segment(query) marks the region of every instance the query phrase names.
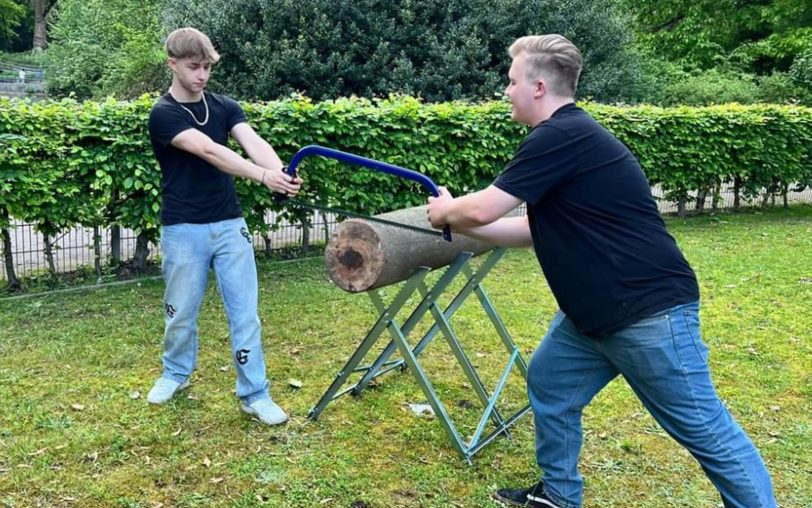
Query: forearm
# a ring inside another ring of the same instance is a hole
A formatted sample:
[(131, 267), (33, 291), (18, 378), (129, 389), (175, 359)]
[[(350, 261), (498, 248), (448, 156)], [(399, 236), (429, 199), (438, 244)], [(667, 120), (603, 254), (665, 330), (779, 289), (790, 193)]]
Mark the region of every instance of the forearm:
[(257, 136), (254, 143), (245, 145), (245, 149), (250, 159), (258, 166), (272, 170), (277, 170), (282, 168), (284, 164), (278, 155), (269, 143)]
[(482, 191), (471, 194), (454, 199), (443, 211), (440, 218), (443, 224), (447, 224), (456, 230), (463, 231), (483, 227), (493, 222), (494, 218), (488, 215), (488, 211), (485, 207), (485, 200), (482, 196)]
[(228, 147), (215, 143), (210, 143), (201, 154), (202, 158), (222, 171), (232, 175), (250, 179), (261, 183), (265, 168), (245, 159)]
[(458, 232), (466, 236), (502, 247), (528, 247), (532, 246), (532, 240), (526, 216), (518, 216), (516, 217), (506, 217), (483, 226), (468, 228), (453, 228)]

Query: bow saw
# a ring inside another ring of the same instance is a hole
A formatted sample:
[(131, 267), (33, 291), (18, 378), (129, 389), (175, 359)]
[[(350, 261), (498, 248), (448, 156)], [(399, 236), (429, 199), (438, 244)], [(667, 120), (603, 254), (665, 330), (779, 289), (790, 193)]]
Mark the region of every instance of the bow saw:
[[(416, 181), (429, 190), (432, 195), (436, 197), (440, 195), (439, 187), (428, 177), (418, 172), (387, 163), (337, 150), (315, 145), (310, 145), (300, 149), (293, 157), (285, 172), (293, 178), (297, 173), (298, 166), (305, 157), (317, 155), (391, 174), (395, 176)], [(358, 218), (382, 224), (436, 236), (442, 236), (447, 242), (452, 240), (449, 226), (444, 226), (442, 232), (411, 225), (341, 209), (293, 199), (281, 194), (275, 194), (276, 202), (285, 202), (307, 208), (349, 217)]]

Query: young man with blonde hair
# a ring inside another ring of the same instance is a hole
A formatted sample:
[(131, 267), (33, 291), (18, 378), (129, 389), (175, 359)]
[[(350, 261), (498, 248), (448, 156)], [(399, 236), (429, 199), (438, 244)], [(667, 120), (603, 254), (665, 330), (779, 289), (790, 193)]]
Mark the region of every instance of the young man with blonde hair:
[[(533, 128), (491, 187), (456, 199), (444, 189), (438, 198), (430, 198), (427, 213), (434, 227), (448, 225), (464, 234), (506, 246), (533, 248), (560, 309), (529, 363), (527, 385), (536, 427), (536, 460), (543, 473), (540, 482), (528, 488), (498, 490), (493, 497), (506, 505), (554, 508), (581, 507), (583, 483), (577, 464), (582, 442), (582, 411), (595, 395), (620, 374), (660, 425), (695, 457), (721, 495), (725, 507), (768, 508), (776, 507), (770, 477), (756, 448), (719, 399), (713, 386), (707, 360), (708, 351), (700, 337), (698, 284), (695, 275), (665, 227), (639, 163), (628, 149), (575, 104), (574, 96), (582, 64), (579, 50), (561, 35), (520, 37), (509, 49), (512, 60), (506, 92), (512, 106), (512, 119)], [(528, 206), (526, 217), (502, 217), (523, 202)]]
[[(172, 72), (172, 83), (169, 90), (152, 109), (149, 120), (149, 131), (154, 152), (162, 171), (161, 247), (162, 251), (162, 269), (166, 285), (164, 300), (165, 322), (163, 372), (147, 396), (149, 403), (163, 404), (189, 385), (189, 378), (196, 366), (198, 343), (197, 317), (211, 267), (214, 271), (227, 316), (230, 331), (232, 358), (236, 371), (236, 393), (242, 403), (242, 410), (269, 425), (283, 423), (288, 416), (270, 397), (257, 312), (258, 286), (252, 239), (235, 193), (234, 176), (252, 179), (273, 192), (294, 195), (300, 190), (301, 180), (284, 174), (282, 162), (270, 145), (258, 136), (249, 124), (239, 104), (230, 98), (204, 91), (213, 65), (221, 58), (207, 36), (194, 28), (181, 28), (171, 33), (165, 41), (169, 67)], [(229, 136), (234, 138), (251, 160), (246, 160), (227, 147)]]

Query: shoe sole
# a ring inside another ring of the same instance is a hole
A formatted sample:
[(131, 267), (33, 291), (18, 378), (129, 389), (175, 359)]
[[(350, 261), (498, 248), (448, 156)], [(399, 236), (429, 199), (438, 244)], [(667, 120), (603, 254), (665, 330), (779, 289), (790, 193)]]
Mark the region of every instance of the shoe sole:
[(495, 492), (491, 495), (491, 499), (503, 506), (526, 506), (516, 502), (510, 499), (506, 499)]
[[(502, 497), (498, 495), (499, 494), (495, 492), (491, 494), (491, 498), (496, 501), (500, 504), (504, 506), (517, 506), (526, 507), (530, 505), (527, 503), (520, 503), (507, 498)], [(535, 501), (536, 504), (543, 507), (555, 508), (559, 508), (558, 506), (547, 500), (541, 499), (543, 500)]]
[(526, 503), (519, 503), (509, 499), (500, 496), (495, 492), (491, 494), (491, 498), (503, 506), (527, 506)]

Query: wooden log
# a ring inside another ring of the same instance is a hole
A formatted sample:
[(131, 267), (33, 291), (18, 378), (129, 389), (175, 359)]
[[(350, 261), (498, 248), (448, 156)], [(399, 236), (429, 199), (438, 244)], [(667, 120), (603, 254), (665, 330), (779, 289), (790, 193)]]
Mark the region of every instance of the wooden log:
[[(330, 279), (338, 286), (346, 291), (354, 293), (376, 289), (408, 279), (418, 267), (425, 266), (434, 269), (449, 265), (462, 252), (471, 252), (475, 255), (491, 250), (495, 245), (475, 240), (458, 233), (452, 234), (452, 242), (448, 242), (441, 237), (399, 227), (358, 219), (347, 219), (336, 228), (326, 248), (325, 257), (325, 266)], [(427, 229), (432, 229), (426, 215), (426, 205), (387, 213), (375, 216), (390, 221)]]

